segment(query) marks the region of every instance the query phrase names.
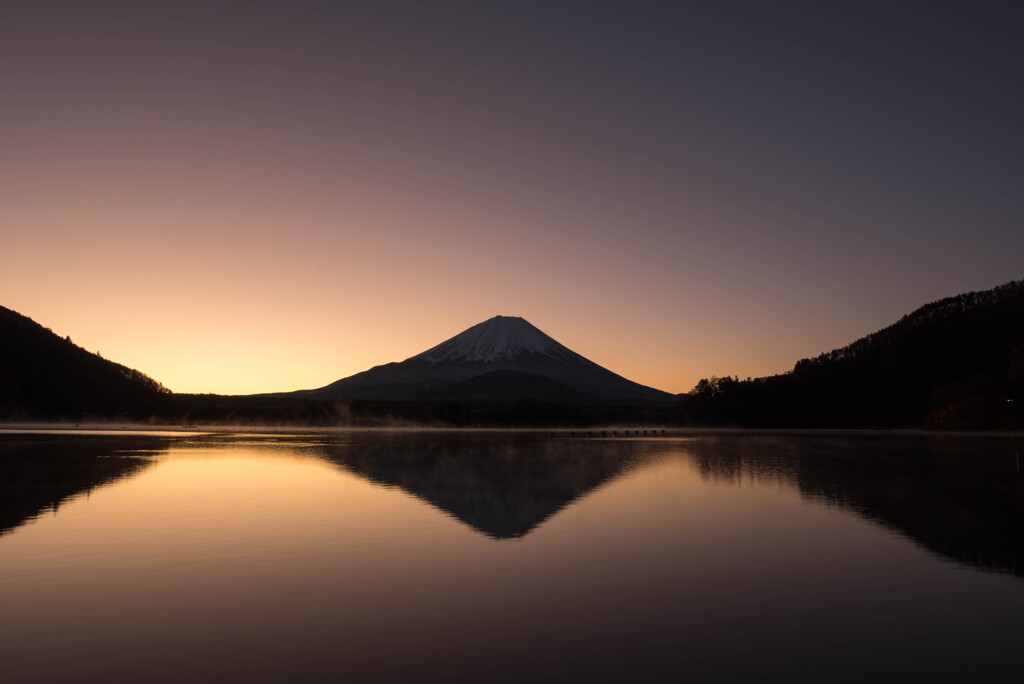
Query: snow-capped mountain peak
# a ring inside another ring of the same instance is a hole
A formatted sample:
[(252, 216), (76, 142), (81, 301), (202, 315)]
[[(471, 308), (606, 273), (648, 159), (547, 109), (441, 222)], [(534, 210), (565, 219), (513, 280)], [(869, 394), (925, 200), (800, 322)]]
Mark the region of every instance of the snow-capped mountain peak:
[(496, 316), (466, 330), (436, 346), (401, 362), (384, 364), (339, 380), (319, 389), (304, 391), (303, 395), (326, 399), (354, 399), (382, 401), (444, 401), (505, 402), (527, 400), (555, 403), (577, 403), (663, 404), (675, 400), (670, 394), (630, 381), (570, 350), (520, 317)]
[(538, 353), (549, 355), (560, 352), (572, 354), (569, 350), (522, 318), (513, 316), (495, 316), (412, 358), (425, 360), (431, 363), (469, 362), (490, 363), (514, 359), (527, 354)]

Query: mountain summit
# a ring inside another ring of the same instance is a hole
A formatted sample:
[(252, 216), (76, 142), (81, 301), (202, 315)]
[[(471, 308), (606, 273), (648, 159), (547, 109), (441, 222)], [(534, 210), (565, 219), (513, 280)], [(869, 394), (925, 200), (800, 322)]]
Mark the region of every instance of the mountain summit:
[(521, 317), (495, 316), (412, 358), (425, 360), (432, 363), (453, 362), (476, 362), (489, 363), (512, 359), (531, 353), (571, 352)]
[(496, 316), (466, 330), (434, 347), (398, 363), (389, 363), (337, 381), (322, 388), (294, 393), (320, 399), (357, 399), (391, 401), (464, 400), (505, 402), (527, 399), (560, 403), (658, 404), (674, 401), (672, 395), (628, 380), (570, 350), (521, 317)]

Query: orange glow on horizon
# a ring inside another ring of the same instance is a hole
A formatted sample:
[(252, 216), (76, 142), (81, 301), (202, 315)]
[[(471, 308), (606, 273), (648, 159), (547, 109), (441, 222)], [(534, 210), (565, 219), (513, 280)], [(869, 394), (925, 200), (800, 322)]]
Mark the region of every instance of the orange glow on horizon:
[[(140, 370), (177, 392), (256, 393), (318, 387), (382, 363), (404, 360), (498, 313), (522, 316), (569, 348), (631, 380), (678, 394), (708, 375), (760, 376), (787, 371), (799, 360), (852, 342), (932, 300), (1020, 278), (1019, 131), (1012, 65), (985, 34), (922, 32), (915, 58), (885, 53), (904, 41), (865, 41), (852, 22), (825, 22), (848, 27), (833, 55), (811, 52), (814, 42), (786, 38), (802, 25), (769, 12), (763, 47), (731, 28), (735, 13), (708, 8), (705, 21), (639, 5), (582, 14), (522, 6), (455, 11), (411, 2), (400, 11), (335, 4), (232, 9), (163, 2), (141, 11), (76, 2), (51, 10), (25, 2), (4, 12), (0, 57), (5, 106), (0, 109), (3, 162), (0, 166), (0, 302), (105, 357)], [(880, 80), (850, 77), (850, 64), (897, 79), (904, 102)], [(987, 59), (988, 71), (948, 68), (959, 52), (964, 61)]]

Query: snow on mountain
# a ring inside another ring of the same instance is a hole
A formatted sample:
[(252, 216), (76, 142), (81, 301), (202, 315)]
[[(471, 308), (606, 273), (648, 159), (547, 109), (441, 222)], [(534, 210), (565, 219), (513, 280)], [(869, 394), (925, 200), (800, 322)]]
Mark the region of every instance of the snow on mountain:
[(565, 353), (569, 350), (522, 318), (510, 316), (495, 316), (410, 359), (420, 359), (433, 363), (458, 362), (471, 362), (492, 363), (505, 360), (511, 360), (529, 353), (538, 353), (552, 356)]
[(319, 389), (300, 391), (302, 395), (326, 399), (357, 399), (395, 401), (451, 400), (513, 401), (527, 399), (560, 403), (665, 403), (673, 400), (672, 395), (628, 380), (568, 349), (520, 317), (497, 316), (474, 326), (430, 349), (398, 363), (388, 363), (337, 381)]

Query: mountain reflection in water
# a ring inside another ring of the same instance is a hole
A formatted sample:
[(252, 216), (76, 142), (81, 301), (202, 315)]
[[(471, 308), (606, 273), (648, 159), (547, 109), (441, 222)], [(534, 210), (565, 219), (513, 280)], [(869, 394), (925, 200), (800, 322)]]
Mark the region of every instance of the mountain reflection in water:
[(56, 434), (0, 435), (0, 537), (46, 512), (55, 512), (66, 502), (121, 479), (138, 474), (152, 465), (153, 461), (145, 455), (166, 450), (167, 440), (159, 437), (130, 435), (117, 436)]
[[(794, 489), (811, 504), (839, 507), (893, 530), (938, 555), (974, 567), (1024, 576), (1024, 476), (1021, 471), (1019, 439), (1012, 437), (852, 434), (719, 434), (660, 440), (552, 439), (542, 436), (477, 433), (367, 434), (352, 436), (245, 438), (248, 447), (317, 456), (354, 475), (381, 486), (400, 488), (493, 540), (521, 539), (558, 513), (602, 486), (663, 459), (679, 458), (692, 462), (705, 480), (713, 484), (771, 484)], [(165, 453), (172, 443), (180, 450), (200, 447), (214, 455), (219, 448), (238, 448), (241, 437), (223, 435), (185, 440), (153, 435), (0, 434), (0, 536), (92, 490), (141, 473), (153, 464), (152, 455)]]
[(976, 567), (1024, 576), (1024, 478), (1020, 470), (1016, 441), (1012, 438), (960, 437), (917, 435), (738, 435), (700, 436), (678, 441), (583, 440), (410, 438), (327, 448), (324, 457), (352, 473), (380, 485), (400, 488), (494, 539), (520, 538), (567, 506), (597, 488), (658, 459), (676, 457), (691, 459), (706, 480), (722, 483), (775, 483), (796, 489), (809, 502), (842, 508), (900, 533), (940, 556)]
[[(705, 681), (997, 681), (1016, 670), (1024, 624), (1022, 488), (1014, 438), (873, 434), (692, 433), (657, 439), (550, 439), (546, 433), (413, 433), (221, 434), (201, 435), (0, 435), (0, 520), (10, 533), (0, 538), (0, 681), (377, 681), (660, 681), (684, 677)], [(51, 509), (54, 517), (21, 524)]]
[(1024, 477), (1021, 470), (1019, 440), (1009, 437), (918, 435), (859, 435), (794, 435), (705, 437), (686, 442), (685, 449), (707, 480), (740, 483), (746, 481), (792, 483), (807, 500), (848, 510), (904, 535), (933, 552), (960, 563), (1019, 576), (1024, 575)]
[(645, 449), (636, 442), (475, 436), (459, 438), (417, 436), (372, 442), (358, 447), (340, 446), (326, 449), (324, 457), (347, 471), (380, 485), (399, 488), (427, 502), (474, 529), (494, 539), (522, 538), (559, 511), (604, 484), (622, 475), (640, 463), (638, 456)]

